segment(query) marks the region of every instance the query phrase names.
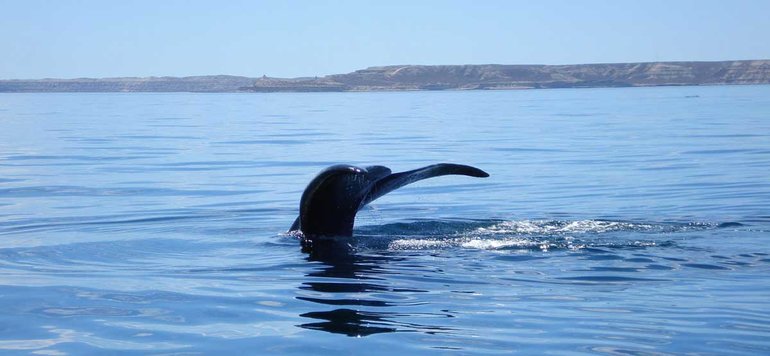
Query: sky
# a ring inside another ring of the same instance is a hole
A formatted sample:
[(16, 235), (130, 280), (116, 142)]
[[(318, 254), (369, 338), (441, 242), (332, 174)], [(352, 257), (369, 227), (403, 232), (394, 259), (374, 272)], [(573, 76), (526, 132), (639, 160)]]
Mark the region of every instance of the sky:
[(227, 75), (286, 77), (318, 76), (350, 72), (372, 66), (406, 64), (563, 64), (668, 61), (706, 61), (752, 59), (770, 59), (770, 0), (731, 0), (564, 1), (430, 0), (329, 1), (315, 0), (226, 0), (219, 1), (173, 0), (0, 0), (0, 79), (70, 78), (89, 77)]

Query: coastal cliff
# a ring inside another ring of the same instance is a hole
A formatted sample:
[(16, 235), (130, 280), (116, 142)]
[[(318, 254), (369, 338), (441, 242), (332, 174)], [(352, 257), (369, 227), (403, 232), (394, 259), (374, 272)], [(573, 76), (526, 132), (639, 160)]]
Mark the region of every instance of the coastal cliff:
[(662, 62), (562, 65), (402, 65), (372, 67), (350, 73), (311, 78), (254, 78), (234, 76), (161, 77), (137, 78), (6, 80), (0, 80), (0, 92), (274, 92), (367, 91), (434, 90), (473, 90), (557, 88), (710, 85), (770, 84), (770, 60), (747, 60), (741, 61), (698, 62)]
[(348, 74), (330, 76), (332, 80), (348, 85), (351, 90), (374, 88), (383, 89), (487, 89), (605, 87), (735, 84), (770, 84), (770, 60), (760, 61), (697, 62), (663, 62), (641, 63), (563, 65), (471, 65), (449, 66), (398, 66), (374, 67)]

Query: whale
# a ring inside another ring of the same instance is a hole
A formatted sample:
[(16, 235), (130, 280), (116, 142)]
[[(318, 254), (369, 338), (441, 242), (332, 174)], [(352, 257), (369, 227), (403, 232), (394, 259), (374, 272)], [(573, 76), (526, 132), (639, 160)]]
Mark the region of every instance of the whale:
[(429, 178), (450, 175), (461, 175), (480, 178), (489, 177), (488, 173), (478, 168), (466, 165), (447, 163), (439, 163), (408, 171), (393, 173), (390, 168), (378, 165), (363, 167), (345, 164), (333, 165), (323, 170), (312, 179), (302, 194), (299, 206), (299, 215), (290, 228), (289, 233), (300, 235), (303, 248), (311, 249), (314, 243), (321, 240), (336, 240), (352, 237), (356, 213), (370, 203), (388, 193), (406, 185)]

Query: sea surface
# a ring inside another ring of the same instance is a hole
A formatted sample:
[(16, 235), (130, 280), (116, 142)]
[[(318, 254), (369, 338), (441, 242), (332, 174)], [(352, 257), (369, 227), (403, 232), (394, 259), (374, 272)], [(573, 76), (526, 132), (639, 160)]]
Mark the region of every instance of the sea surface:
[[(457, 354), (770, 354), (770, 85), (497, 91), (231, 94), (122, 93), (0, 94), (0, 353), (56, 355), (73, 354), (364, 354), (368, 355)], [(297, 237), (286, 232), (298, 213), (298, 202), (307, 183), (323, 168), (338, 163), (389, 166), (395, 173), (441, 162), (469, 164), (489, 172), (490, 178), (445, 176), (419, 182), (383, 196), (358, 214), (353, 252), (336, 259), (315, 258), (301, 251)]]

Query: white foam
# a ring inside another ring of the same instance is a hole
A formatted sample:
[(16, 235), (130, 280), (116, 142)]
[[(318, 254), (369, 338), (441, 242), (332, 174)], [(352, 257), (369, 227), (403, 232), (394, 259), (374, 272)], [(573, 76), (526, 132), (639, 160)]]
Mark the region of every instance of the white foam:
[(389, 243), (388, 249), (395, 250), (407, 250), (438, 249), (453, 246), (451, 240), (427, 239), (399, 239), (393, 241)]
[(522, 220), (524, 221), (506, 221), (487, 227), (478, 228), (475, 232), (481, 234), (550, 234), (559, 233), (599, 233), (622, 230), (627, 230), (652, 229), (653, 225), (597, 220), (582, 220), (570, 222), (547, 221), (549, 220), (539, 221)]
[(458, 247), (470, 249), (489, 250), (501, 250), (522, 249), (547, 251), (553, 249), (563, 249), (578, 250), (591, 246), (600, 246), (629, 245), (644, 247), (657, 245), (653, 241), (616, 241), (612, 239), (608, 240), (601, 237), (579, 237), (583, 234), (598, 234), (617, 231), (650, 231), (663, 228), (655, 225), (599, 220), (558, 221), (554, 220), (523, 220), (521, 221), (504, 221), (485, 227), (480, 227), (473, 230), (446, 235), (427, 236), (423, 238), (407, 236), (394, 239), (388, 243), (388, 249), (395, 250), (434, 250)]
[(504, 239), (496, 240), (488, 239), (471, 239), (463, 242), (459, 245), (466, 248), (489, 250), (503, 249), (515, 247), (530, 248), (538, 245), (538, 242), (530, 240), (514, 238), (516, 239)]

